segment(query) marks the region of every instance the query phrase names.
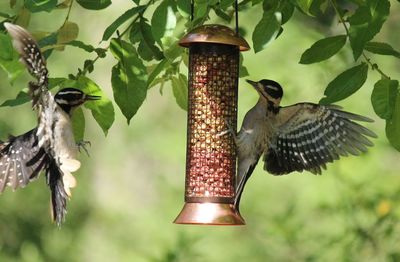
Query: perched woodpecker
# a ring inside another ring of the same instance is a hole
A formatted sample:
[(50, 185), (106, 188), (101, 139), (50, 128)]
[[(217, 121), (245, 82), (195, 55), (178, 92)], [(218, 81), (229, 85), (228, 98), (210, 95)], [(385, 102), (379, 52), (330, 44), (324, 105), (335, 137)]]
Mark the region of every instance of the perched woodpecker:
[(343, 111), (337, 105), (322, 105), (310, 103), (300, 103), (285, 107), (280, 107), (280, 102), (283, 95), (283, 89), (277, 82), (270, 80), (263, 80), (256, 82), (247, 80), (256, 90), (260, 96), (256, 105), (248, 111), (244, 118), (241, 129), (235, 137), (238, 157), (238, 164), (235, 205), (239, 211), (240, 200), (246, 183), (250, 177), (260, 157), (264, 154), (264, 169), (273, 175), (284, 175), (296, 171), (300, 172), (307, 170), (314, 174), (321, 174), (322, 169), (326, 169), (326, 164), (349, 154), (358, 155), (362, 152), (367, 151), (367, 146), (374, 145), (367, 137), (375, 138), (376, 134), (354, 121), (374, 122), (366, 117)]
[(36, 78), (36, 82), (29, 82), (29, 93), (32, 99), (32, 107), (38, 111), (38, 126), (32, 130), (20, 136), (12, 137), (6, 142), (0, 143), (0, 193), (4, 192), (5, 186), (10, 186), (13, 190), (25, 186), (31, 181), (37, 178), (41, 171), (45, 171), (46, 179), (51, 192), (51, 201), (52, 217), (59, 226), (63, 222), (66, 212), (66, 202), (71, 195), (70, 188), (75, 187), (76, 181), (71, 173), (80, 168), (80, 162), (76, 159), (78, 152), (78, 146), (74, 139), (71, 120), (73, 109), (90, 100), (97, 100), (101, 97), (88, 95), (75, 88), (65, 88), (61, 90), (54, 96), (48, 91), (48, 72), (45, 60), (35, 40), (24, 28), (10, 23), (3, 23), (13, 40), (13, 45), (20, 55), (23, 62), (32, 76)]

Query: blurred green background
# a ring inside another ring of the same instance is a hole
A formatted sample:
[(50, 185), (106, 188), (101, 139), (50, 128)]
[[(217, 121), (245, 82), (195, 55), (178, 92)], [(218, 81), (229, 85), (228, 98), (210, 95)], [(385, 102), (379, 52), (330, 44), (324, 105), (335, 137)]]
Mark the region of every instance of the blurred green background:
[[(379, 78), (378, 73), (371, 73), (366, 84), (357, 94), (340, 103), (347, 110), (374, 118), (377, 122), (366, 125), (380, 136), (368, 153), (359, 157), (349, 157), (328, 166), (328, 170), (321, 177), (307, 173), (300, 173), (279, 177), (268, 175), (258, 166), (244, 193), (241, 211), (248, 225), (237, 227), (196, 226), (176, 225), (172, 222), (183, 207), (184, 187), (186, 130), (186, 113), (178, 107), (168, 86), (161, 96), (157, 86), (149, 91), (146, 101), (129, 125), (116, 107), (116, 120), (106, 138), (87, 111), (86, 140), (91, 140), (90, 157), (81, 154), (82, 167), (76, 175), (78, 183), (69, 202), (66, 222), (60, 229), (50, 222), (49, 205), (49, 192), (43, 176), (25, 188), (13, 193), (9, 188), (0, 197), (0, 261), (400, 261), (400, 154), (389, 146), (384, 134), (384, 122), (376, 117), (371, 106), (370, 97), (373, 85)], [(276, 80), (283, 85), (285, 94), (282, 104), (286, 105), (302, 101), (317, 102), (323, 95), (323, 90), (332, 78), (352, 64), (351, 51), (346, 48), (328, 61), (308, 66), (298, 64), (302, 52), (318, 39), (342, 29), (334, 20), (330, 26), (310, 20), (297, 13), (296, 17), (284, 26), (284, 33), (264, 51), (255, 55), (253, 51), (244, 53), (244, 63), (250, 74), (249, 79), (256, 80), (267, 78)], [(130, 6), (132, 1), (114, 0), (112, 5), (105, 10), (92, 12), (73, 5), (70, 20), (80, 24), (79, 39), (97, 46), (105, 28)], [(0, 139), (7, 139), (7, 134), (22, 134), (36, 125), (36, 115), (28, 104), (14, 108), (0, 108)], [(52, 77), (74, 73), (89, 55), (68, 46), (64, 52), (55, 52), (47, 62)], [(400, 49), (400, 4), (392, 0), (391, 16), (376, 40), (386, 40), (396, 49)], [(60, 26), (65, 18), (65, 10), (32, 15), (31, 28), (51, 31)], [(115, 63), (110, 55), (105, 59), (100, 60), (91, 76), (111, 98), (110, 76), (111, 68)], [(4, 71), (0, 71), (0, 102), (14, 97), (22, 87), (26, 86), (29, 78), (27, 74), (11, 86)], [(241, 78), (239, 89), (239, 123), (249, 108), (255, 104), (258, 95)], [(399, 79), (399, 59), (370, 55), (384, 71)], [(256, 8), (240, 13), (240, 23), (245, 31), (251, 32), (263, 13)], [(10, 12), (7, 1), (1, 1), (0, 8), (3, 12)], [(251, 37), (248, 32), (245, 37), (250, 43)]]

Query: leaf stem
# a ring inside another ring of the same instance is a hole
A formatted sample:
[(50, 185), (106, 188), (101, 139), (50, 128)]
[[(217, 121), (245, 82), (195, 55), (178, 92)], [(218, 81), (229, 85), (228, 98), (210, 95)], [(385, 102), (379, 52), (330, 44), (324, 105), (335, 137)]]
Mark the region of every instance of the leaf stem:
[[(367, 56), (364, 51), (362, 51), (362, 55), (365, 61), (368, 63), (372, 70), (376, 70), (381, 76), (387, 79), (390, 79), (390, 77), (381, 70), (376, 63), (371, 62), (371, 59), (368, 57)], [(343, 26), (346, 32), (347, 37), (350, 39), (350, 36), (349, 29), (343, 17), (339, 11), (339, 10), (335, 1), (336, 0), (329, 0), (334, 9), (336, 13), (339, 18), (340, 22)]]
[(68, 8), (67, 14), (63, 24), (61, 27), (64, 26), (69, 19), (69, 18), (71, 11), (74, 0), (71, 0), (70, 4)]

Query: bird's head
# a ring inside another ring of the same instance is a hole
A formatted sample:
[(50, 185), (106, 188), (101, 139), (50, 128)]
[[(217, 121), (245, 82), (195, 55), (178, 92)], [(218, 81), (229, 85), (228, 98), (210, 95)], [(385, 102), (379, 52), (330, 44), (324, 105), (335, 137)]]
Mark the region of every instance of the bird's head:
[(257, 82), (250, 80), (245, 80), (254, 87), (259, 94), (261, 99), (265, 99), (266, 101), (271, 103), (275, 106), (278, 107), (280, 103), (281, 99), (283, 95), (283, 90), (279, 83), (276, 82), (272, 80), (268, 80), (264, 79)]
[(55, 96), (55, 101), (65, 112), (70, 113), (72, 109), (73, 109), (81, 105), (87, 101), (96, 100), (98, 100), (102, 98), (100, 96), (88, 95), (81, 91), (81, 90), (74, 88), (64, 88), (57, 92)]

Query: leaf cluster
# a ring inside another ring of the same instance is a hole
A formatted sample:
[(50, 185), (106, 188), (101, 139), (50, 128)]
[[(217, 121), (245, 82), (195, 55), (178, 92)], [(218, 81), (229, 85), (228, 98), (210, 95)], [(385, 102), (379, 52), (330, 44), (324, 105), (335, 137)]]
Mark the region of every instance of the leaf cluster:
[[(91, 12), (112, 6), (112, 0), (66, 0), (62, 1), (50, 0), (10, 0), (10, 6), (17, 10), (17, 15), (0, 14), (3, 19), (28, 27), (31, 15), (42, 12), (51, 12), (57, 9), (66, 9), (66, 19), (55, 32), (36, 33), (35, 35), (46, 57), (50, 56), (54, 50), (61, 51), (67, 46), (73, 46), (95, 55), (95, 59), (87, 59), (76, 74), (70, 74), (62, 81), (84, 89), (95, 86), (100, 89), (88, 76), (95, 68), (95, 62), (111, 53), (115, 60), (115, 64), (110, 72), (114, 101), (129, 123), (138, 111), (146, 98), (149, 89), (158, 86), (162, 95), (164, 86), (171, 86), (177, 105), (187, 110), (187, 70), (188, 56), (186, 50), (178, 46), (178, 41), (187, 31), (208, 21), (231, 24), (234, 17), (234, 0), (194, 0), (193, 9), (189, 0), (151, 0), (147, 1), (133, 0), (130, 8), (119, 15), (104, 31), (100, 42), (108, 47), (97, 47), (79, 40), (79, 25), (69, 20), (69, 14), (75, 4)], [(334, 103), (350, 97), (362, 87), (371, 71), (377, 71), (380, 77), (377, 81), (371, 94), (371, 101), (377, 115), (386, 120), (386, 133), (389, 140), (396, 149), (400, 150), (400, 101), (398, 81), (392, 79), (382, 71), (378, 64), (372, 62), (368, 54), (384, 55), (400, 59), (400, 52), (387, 43), (374, 41), (390, 14), (390, 0), (339, 1), (335, 0), (238, 0), (238, 12), (250, 9), (262, 9), (262, 16), (256, 24), (252, 33), (253, 51), (257, 53), (265, 49), (284, 32), (284, 25), (292, 19), (295, 12), (315, 20), (333, 11), (343, 31), (336, 35), (330, 35), (316, 42), (301, 55), (300, 64), (312, 64), (326, 60), (339, 53), (346, 45), (352, 52), (354, 63), (351, 67), (341, 73), (328, 83), (320, 103), (325, 104)], [(8, 75), (11, 82), (24, 70), (18, 61), (18, 57), (11, 45), (9, 37), (4, 33), (0, 33), (0, 66)], [(108, 108), (96, 113), (106, 115), (94, 117), (106, 134), (115, 117), (111, 101), (107, 100)], [(17, 105), (27, 101), (26, 92), (22, 91), (14, 100), (4, 102), (3, 106)], [(240, 77), (248, 75), (247, 69), (240, 63)], [(85, 123), (81, 118), (80, 123)]]

